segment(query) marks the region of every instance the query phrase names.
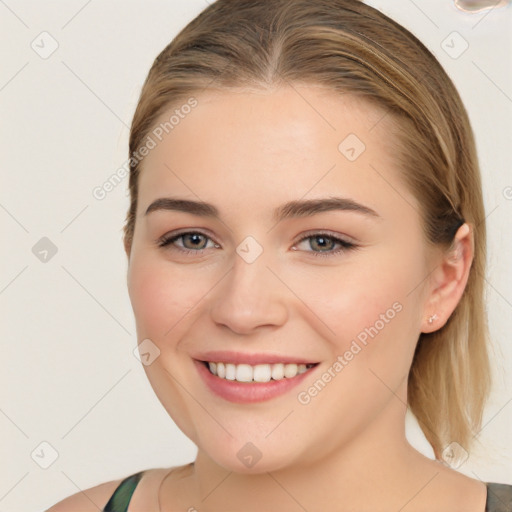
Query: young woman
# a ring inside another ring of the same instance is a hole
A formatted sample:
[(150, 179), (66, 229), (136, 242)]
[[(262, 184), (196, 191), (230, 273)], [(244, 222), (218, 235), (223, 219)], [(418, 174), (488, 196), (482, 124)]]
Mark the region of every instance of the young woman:
[[(453, 84), (436, 59), (415, 36), (377, 10), (355, 0), (217, 0), (192, 21), (156, 58), (144, 85), (130, 131), (130, 204), (125, 231), (129, 289), (144, 368), (155, 392), (172, 419), (198, 447), (196, 461), (185, 466), (147, 470), (75, 495), (52, 507), (51, 512), (68, 510), (141, 511), (348, 511), (475, 512), (512, 510), (512, 486), (471, 479), (450, 467), (471, 448), (471, 439), (479, 429), (489, 388), (488, 335), (483, 298), (486, 234), (480, 175), (472, 132), (464, 106)], [(404, 418), (409, 406), (433, 448), (436, 461), (423, 456), (406, 441)]]

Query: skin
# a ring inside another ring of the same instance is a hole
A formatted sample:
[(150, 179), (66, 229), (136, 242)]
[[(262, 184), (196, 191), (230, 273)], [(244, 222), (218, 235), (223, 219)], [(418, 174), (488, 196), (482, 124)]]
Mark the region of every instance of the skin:
[[(198, 105), (144, 159), (140, 178), (137, 216), (132, 247), (125, 246), (129, 258), (128, 287), (140, 341), (150, 339), (161, 353), (145, 370), (159, 400), (183, 432), (199, 447), (195, 464), (171, 473), (160, 488), (161, 510), (212, 510), (277, 511), (348, 510), (398, 511), (457, 510), (484, 512), (485, 486), (419, 454), (406, 440), (404, 421), (407, 397), (407, 376), (419, 334), (441, 328), (456, 307), (466, 284), (473, 255), (472, 226), (463, 225), (456, 234), (459, 256), (426, 246), (417, 201), (402, 183), (392, 154), (392, 120), (376, 108), (347, 95), (341, 96), (317, 86), (293, 86), (263, 91), (209, 92), (197, 95)], [(211, 393), (200, 378), (192, 358), (204, 349), (301, 356), (320, 363), (301, 384), (284, 395), (259, 404), (233, 404)], [(334, 195), (350, 198), (377, 211), (379, 218), (348, 211), (333, 211), (274, 223), (271, 212), (289, 200), (322, 198)], [(374, 324), (395, 302), (402, 308), (307, 406), (296, 398), (326, 372), (364, 328)], [(182, 212), (160, 211), (144, 214), (149, 205), (160, 196), (206, 201), (218, 207), (221, 219), (205, 218)], [(315, 237), (298, 242), (301, 237), (323, 230), (357, 245), (357, 249), (332, 254), (340, 245), (327, 244), (328, 257), (314, 257), (322, 248)], [(205, 249), (201, 255), (180, 253), (184, 246), (194, 252), (193, 240), (180, 238), (172, 246), (158, 247), (160, 237), (185, 229), (207, 235), (195, 244)], [(337, 148), (350, 132), (357, 135), (367, 149), (351, 163)], [(235, 250), (248, 235), (254, 237), (264, 252), (250, 265)], [(263, 456), (249, 469), (236, 455), (247, 442), (252, 442)], [(431, 326), (426, 319), (436, 312), (438, 318)]]

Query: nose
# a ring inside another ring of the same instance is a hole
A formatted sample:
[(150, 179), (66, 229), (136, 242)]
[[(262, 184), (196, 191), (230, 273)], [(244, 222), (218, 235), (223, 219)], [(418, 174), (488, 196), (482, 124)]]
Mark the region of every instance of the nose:
[(224, 326), (238, 334), (249, 334), (264, 326), (274, 328), (283, 325), (286, 321), (288, 314), (286, 302), (286, 288), (269, 267), (263, 254), (250, 264), (237, 254), (232, 268), (224, 278), (219, 286), (215, 287), (215, 293), (212, 307), (210, 311), (212, 319), (217, 325)]

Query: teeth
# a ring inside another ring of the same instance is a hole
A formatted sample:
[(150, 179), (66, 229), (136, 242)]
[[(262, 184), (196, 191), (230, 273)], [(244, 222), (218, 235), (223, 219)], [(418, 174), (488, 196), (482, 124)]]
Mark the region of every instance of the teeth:
[(254, 366), (246, 364), (236, 364), (217, 362), (208, 362), (209, 369), (212, 374), (224, 379), (241, 382), (268, 382), (271, 380), (281, 380), (285, 378), (292, 378), (307, 371), (307, 370), (315, 365), (298, 364), (289, 363), (285, 364), (281, 363), (271, 364), (259, 364)]
[(277, 364), (272, 365), (271, 375), (273, 380), (280, 380), (284, 378), (284, 365), (281, 363)]
[(230, 380), (235, 380), (236, 378), (236, 365), (227, 363), (229, 364), (225, 364), (226, 373), (225, 378), (225, 379)]
[(305, 364), (302, 364), (298, 365), (298, 372), (299, 374), (303, 373), (307, 371), (307, 368)]
[(268, 382), (272, 379), (272, 374), (271, 365), (266, 364), (255, 365), (253, 371), (253, 380), (257, 382)]
[(298, 366), (295, 364), (285, 364), (284, 367), (284, 377), (289, 378), (291, 378), (297, 375), (298, 370)]
[(240, 382), (251, 382), (253, 379), (253, 369), (250, 365), (244, 364), (238, 364), (240, 365), (236, 365), (236, 371), (235, 376), (236, 374), (235, 380), (239, 381)]

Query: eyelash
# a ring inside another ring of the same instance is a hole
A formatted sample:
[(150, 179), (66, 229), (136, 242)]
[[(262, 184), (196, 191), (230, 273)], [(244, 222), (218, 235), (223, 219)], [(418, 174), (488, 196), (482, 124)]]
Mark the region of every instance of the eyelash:
[[(341, 253), (357, 249), (358, 245), (344, 240), (325, 232), (314, 232), (316, 233), (306, 235), (297, 241), (296, 245), (308, 239), (322, 236), (342, 246), (339, 249), (330, 251), (305, 251), (310, 252), (316, 257), (330, 257), (338, 255)], [(202, 255), (205, 249), (193, 250), (176, 246), (168, 247), (177, 240), (187, 235), (200, 235), (211, 240), (209, 236), (199, 231), (189, 231), (187, 232), (183, 232), (176, 235), (166, 235), (157, 241), (158, 246), (164, 248), (166, 247), (172, 250), (177, 250), (187, 255)]]

